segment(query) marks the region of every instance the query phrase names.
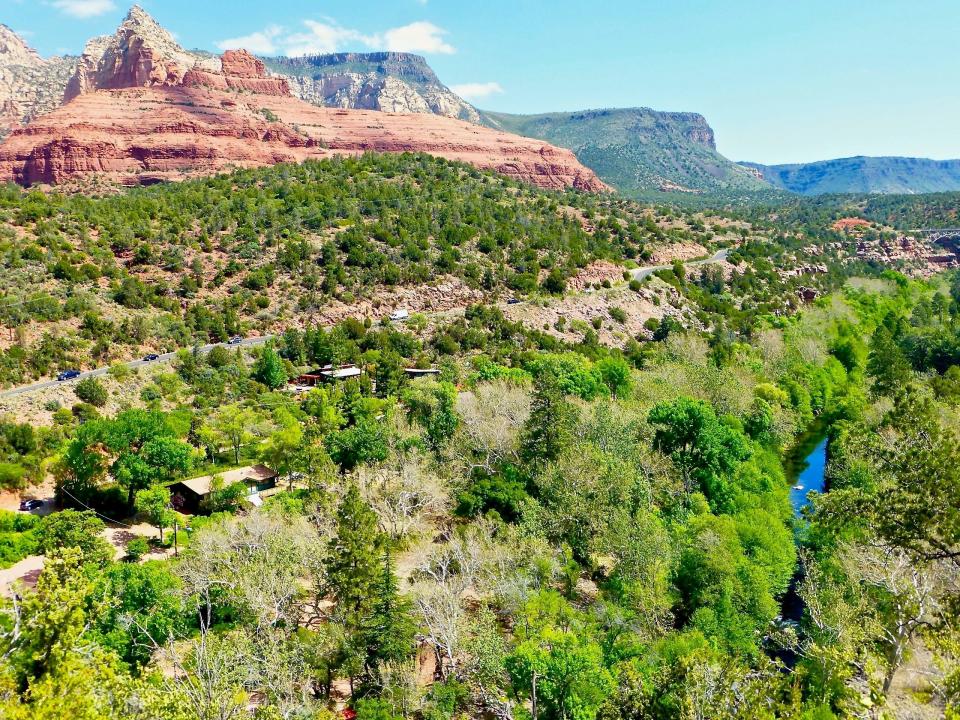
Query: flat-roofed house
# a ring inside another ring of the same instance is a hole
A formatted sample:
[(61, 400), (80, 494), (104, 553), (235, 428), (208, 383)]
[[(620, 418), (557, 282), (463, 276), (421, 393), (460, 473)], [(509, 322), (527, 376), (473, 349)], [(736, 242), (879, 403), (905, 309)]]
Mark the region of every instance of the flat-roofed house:
[(222, 479), (221, 488), (229, 487), (239, 482), (245, 484), (248, 489), (247, 499), (254, 505), (260, 505), (262, 501), (259, 493), (275, 489), (278, 473), (264, 465), (258, 464), (219, 473), (182, 480), (170, 486), (173, 506), (179, 511), (194, 513), (200, 509), (202, 503), (214, 491), (214, 478)]
[(297, 388), (305, 388), (314, 387), (320, 384), (340, 381), (360, 377), (363, 373), (362, 369), (353, 364), (337, 366), (328, 365), (318, 369), (307, 372), (291, 380), (289, 383)]

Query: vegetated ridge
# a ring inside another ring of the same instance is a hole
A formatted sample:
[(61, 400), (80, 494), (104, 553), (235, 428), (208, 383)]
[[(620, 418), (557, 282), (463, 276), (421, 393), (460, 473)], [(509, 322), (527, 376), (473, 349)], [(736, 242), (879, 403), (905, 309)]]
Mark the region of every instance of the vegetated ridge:
[(724, 191), (758, 192), (771, 189), (755, 171), (732, 162), (717, 152), (713, 131), (703, 116), (695, 113), (660, 112), (647, 108), (625, 109), (608, 109), (534, 115), (516, 115), (488, 112), (483, 113), (494, 126), (523, 135), (540, 138), (573, 150), (582, 162), (596, 171), (603, 180), (630, 197), (653, 197), (666, 193), (702, 193)]

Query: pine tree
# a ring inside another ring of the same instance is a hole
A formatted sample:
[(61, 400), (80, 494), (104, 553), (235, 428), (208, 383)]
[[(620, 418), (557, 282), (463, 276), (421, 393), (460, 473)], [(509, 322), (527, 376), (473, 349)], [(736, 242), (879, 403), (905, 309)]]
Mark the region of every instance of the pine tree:
[(521, 455), (524, 461), (530, 465), (536, 465), (556, 460), (572, 440), (578, 414), (576, 407), (571, 404), (553, 379), (546, 376), (537, 380), (530, 416), (525, 426), (522, 440)]
[(358, 631), (372, 611), (375, 600), (375, 591), (381, 576), (379, 559), (381, 539), (375, 513), (362, 498), (356, 485), (352, 483), (340, 504), (337, 521), (337, 530), (329, 545), (330, 557), (328, 564), (328, 576), (329, 590), (336, 602), (336, 614), (348, 633)]
[(416, 625), (411, 614), (411, 605), (408, 599), (402, 596), (399, 592), (390, 550), (388, 547), (384, 553), (380, 576), (375, 592), (375, 602), (371, 614), (366, 623), (367, 647), (367, 662), (369, 667), (373, 667), (379, 662), (395, 661), (409, 657), (413, 649), (416, 630)]

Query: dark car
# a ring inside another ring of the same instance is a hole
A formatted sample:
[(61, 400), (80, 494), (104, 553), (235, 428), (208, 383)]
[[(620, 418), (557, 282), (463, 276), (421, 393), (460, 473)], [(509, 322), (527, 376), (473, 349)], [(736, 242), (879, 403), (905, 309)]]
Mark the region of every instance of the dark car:
[(512, 305), (514, 304), (518, 304), (522, 301), (520, 299), (513, 297), (512, 297), (507, 300), (507, 304)]
[(238, 345), (242, 343), (243, 339), (241, 336), (234, 336), (230, 338), (229, 339), (227, 344), (232, 345)]
[(144, 362), (150, 362), (155, 361), (159, 359), (159, 355), (154, 353), (151, 353), (144, 356), (143, 359)]
[(66, 370), (58, 374), (57, 381), (65, 381), (74, 379), (80, 376), (80, 371), (72, 369), (70, 370)]
[(37, 499), (22, 500), (19, 506), (21, 511), (31, 511), (36, 509), (42, 507), (44, 501)]

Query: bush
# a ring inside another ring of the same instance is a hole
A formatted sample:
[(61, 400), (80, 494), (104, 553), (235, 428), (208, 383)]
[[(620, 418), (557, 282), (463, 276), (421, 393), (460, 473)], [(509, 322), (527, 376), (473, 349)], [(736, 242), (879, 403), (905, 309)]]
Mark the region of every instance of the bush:
[(108, 374), (113, 378), (119, 381), (125, 380), (133, 374), (133, 370), (126, 364), (121, 362), (116, 362), (111, 365), (108, 370)]
[(126, 558), (129, 562), (137, 562), (150, 551), (150, 544), (146, 537), (138, 536), (129, 541), (126, 546), (127, 553)]
[(566, 289), (566, 279), (562, 271), (558, 268), (554, 268), (549, 273), (542, 283), (542, 288), (547, 292), (553, 294), (563, 294)]
[(640, 292), (643, 286), (641, 281), (635, 279), (631, 279), (629, 283), (630, 290), (636, 292)]
[(609, 311), (611, 318), (618, 322), (622, 324), (626, 322), (627, 318), (627, 314), (622, 308), (618, 307), (612, 307)]
[(102, 408), (106, 403), (108, 398), (108, 394), (106, 389), (100, 381), (93, 377), (88, 377), (79, 381), (75, 387), (75, 393), (78, 398), (83, 401), (98, 408)]

